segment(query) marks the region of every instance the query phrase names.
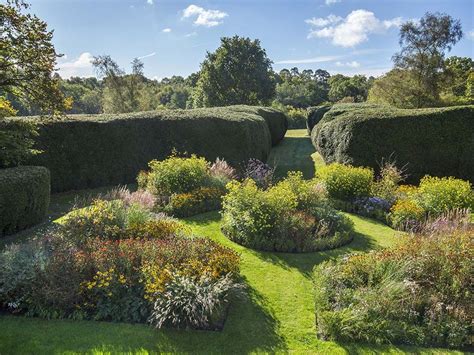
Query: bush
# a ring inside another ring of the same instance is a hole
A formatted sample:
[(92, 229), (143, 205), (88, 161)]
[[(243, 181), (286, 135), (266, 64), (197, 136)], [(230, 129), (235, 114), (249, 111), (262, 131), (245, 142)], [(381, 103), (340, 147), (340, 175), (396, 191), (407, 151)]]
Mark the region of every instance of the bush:
[(327, 261), (315, 268), (316, 319), (318, 335), (323, 339), (347, 342), (391, 343), (423, 346), (462, 347), (472, 346), (472, 298), (470, 288), (474, 256), (472, 245), (472, 225), (454, 230), (442, 230), (437, 223), (437, 235), (419, 235), (405, 239), (402, 244), (393, 249), (377, 251), (365, 254), (355, 254), (336, 261)]
[(139, 189), (146, 189), (156, 196), (155, 210), (162, 211), (173, 215), (177, 217), (186, 217), (214, 210), (219, 209), (221, 204), (221, 196), (226, 193), (225, 187), (228, 182), (236, 176), (236, 171), (223, 160), (217, 159), (215, 163), (211, 165), (203, 158), (199, 158), (193, 155), (188, 158), (181, 158), (176, 156), (172, 156), (162, 161), (153, 161), (149, 163), (150, 169), (149, 173), (142, 172), (138, 178)]
[(209, 165), (204, 158), (200, 158), (193, 155), (188, 158), (184, 158), (172, 156), (162, 161), (153, 160), (149, 163), (150, 171), (147, 177), (146, 186), (139, 186), (159, 196), (169, 196), (173, 194), (178, 194), (192, 191), (208, 183), (209, 177)]
[(262, 162), (257, 159), (250, 159), (247, 163), (242, 177), (254, 180), (258, 186), (264, 189), (270, 187), (273, 183), (274, 179), (274, 175), (275, 169), (269, 165)]
[(27, 166), (21, 167), (2, 169), (0, 171), (0, 237), (4, 235), (11, 234), (32, 226), (40, 222), (46, 215), (48, 210), (50, 199), (50, 173), (45, 167)]
[(374, 176), (373, 171), (368, 168), (356, 167), (335, 163), (320, 167), (317, 172), (317, 176), (324, 184), (331, 198), (346, 201), (361, 197), (366, 197), (370, 196), (371, 188)]
[(325, 190), (319, 185), (313, 181), (305, 181), (300, 173), (292, 173), (284, 180), (266, 190), (259, 189), (255, 181), (248, 179), (243, 182), (231, 182), (228, 186), (229, 193), (223, 197), (223, 219), (222, 230), (227, 237), (240, 244), (254, 249), (274, 251), (295, 252), (306, 252), (334, 248), (347, 243), (352, 239), (352, 224), (348, 219), (329, 206)]
[[(39, 136), (35, 138), (37, 148), (45, 152), (32, 158), (30, 163), (47, 167), (51, 172), (51, 185), (54, 192), (128, 183), (133, 182), (139, 171), (144, 169), (150, 160), (167, 158), (174, 150), (204, 157), (212, 162), (218, 157), (223, 158), (234, 165), (255, 158), (265, 161), (272, 147), (282, 139), (286, 131), (286, 117), (279, 111), (263, 108), (239, 106), (233, 107), (187, 110), (165, 110), (125, 114), (71, 115), (63, 120), (46, 120), (27, 118), (38, 126)], [(25, 120), (25, 118), (15, 118), (8, 121)]]
[(188, 193), (175, 194), (171, 195), (170, 202), (162, 209), (167, 213), (180, 218), (192, 216), (201, 213), (218, 210), (221, 206), (221, 198), (225, 193), (225, 189), (210, 187), (200, 187)]
[(474, 193), (470, 182), (450, 177), (439, 178), (435, 177), (426, 176), (421, 180), (418, 191), (420, 204), (427, 212), (434, 216), (438, 216), (444, 212), (457, 209), (474, 209)]
[(401, 199), (394, 204), (391, 209), (388, 217), (391, 224), (393, 228), (401, 230), (408, 230), (406, 231), (417, 230), (420, 226), (421, 222), (424, 220), (426, 212), (419, 204), (416, 200), (410, 199)]
[(474, 182), (474, 139), (472, 133), (474, 129), (474, 106), (467, 106), (427, 109), (397, 109), (384, 106), (349, 104), (344, 105), (334, 105), (332, 109), (325, 114), (323, 119), (312, 132), (312, 142), (327, 163), (337, 162), (370, 167), (377, 170), (379, 164), (384, 158), (393, 157), (401, 166), (405, 166), (409, 182), (418, 182), (424, 175), (441, 176), (453, 176)]
[[(33, 149), (34, 139), (38, 134), (37, 130), (34, 124), (26, 120), (17, 120), (13, 121), (2, 119), (0, 114), (0, 169), (3, 168), (15, 167), (23, 163), (36, 154), (40, 153), (40, 151)], [(0, 97), (0, 104), (2, 100), (2, 97)]]
[(331, 105), (320, 105), (322, 106), (310, 107), (307, 110), (307, 117), (306, 126), (308, 134), (309, 135), (311, 135), (311, 133), (314, 127), (315, 126), (320, 122), (326, 112), (327, 112), (331, 109)]

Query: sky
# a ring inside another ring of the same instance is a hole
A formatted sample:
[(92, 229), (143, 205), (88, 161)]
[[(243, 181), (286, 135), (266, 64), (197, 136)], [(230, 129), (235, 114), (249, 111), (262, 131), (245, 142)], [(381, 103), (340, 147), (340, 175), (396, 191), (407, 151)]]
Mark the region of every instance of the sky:
[(58, 60), (59, 73), (64, 77), (77, 76), (93, 76), (94, 72), (90, 62), (93, 56), (108, 54), (124, 69), (129, 72), (134, 57), (141, 58), (145, 66), (145, 75), (150, 78), (160, 79), (174, 75), (186, 76), (199, 70), (200, 63), (204, 60), (207, 51), (214, 51), (219, 45), (221, 37), (237, 35), (258, 39), (272, 61), (274, 70), (296, 67), (300, 69), (326, 69), (332, 74), (337, 73), (348, 75), (361, 74), (379, 76), (392, 68), (391, 56), (399, 50), (398, 37), (400, 23), (420, 19), (427, 11), (446, 13), (461, 21), (464, 36), (448, 55), (474, 57), (474, 0), (188, 0), (30, 0), (32, 12), (47, 22), (49, 28), (54, 30), (53, 41), (57, 51), (64, 56)]

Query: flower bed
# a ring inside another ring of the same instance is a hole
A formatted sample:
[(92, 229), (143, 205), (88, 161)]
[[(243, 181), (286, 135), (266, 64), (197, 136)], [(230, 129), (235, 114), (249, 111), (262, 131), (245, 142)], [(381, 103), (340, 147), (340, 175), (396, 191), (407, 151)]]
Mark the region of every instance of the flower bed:
[(270, 187), (266, 190), (260, 188), (254, 180), (248, 178), (242, 182), (233, 181), (227, 185), (229, 192), (223, 199), (223, 223), (222, 230), (228, 238), (240, 244), (254, 249), (287, 252), (307, 252), (335, 248), (350, 242), (353, 236), (353, 230), (351, 221), (330, 206), (325, 189), (314, 181), (303, 180), (301, 173), (290, 173), (286, 179)]
[(67, 318), (139, 323), (147, 322), (157, 327), (167, 326), (206, 329), (214, 329), (222, 325), (231, 293), (239, 287), (236, 281), (239, 271), (239, 256), (230, 249), (208, 239), (195, 237), (178, 221), (163, 214), (155, 214), (146, 208), (148, 199), (129, 193), (127, 203), (122, 200), (95, 200), (91, 206), (70, 213), (56, 230), (51, 231), (28, 243), (8, 246), (0, 255), (0, 307), (10, 312), (50, 318)]
[(347, 342), (359, 341), (379, 344), (384, 343), (399, 343), (422, 346), (461, 347), (472, 346), (472, 324), (473, 320), (471, 286), (474, 255), (472, 240), (474, 229), (467, 215), (463, 215), (461, 223), (452, 220), (451, 216), (444, 216), (425, 226), (423, 233), (405, 239), (402, 244), (393, 249), (377, 251), (365, 254), (353, 254), (337, 261), (328, 261), (315, 268), (316, 318), (318, 336), (324, 339)]

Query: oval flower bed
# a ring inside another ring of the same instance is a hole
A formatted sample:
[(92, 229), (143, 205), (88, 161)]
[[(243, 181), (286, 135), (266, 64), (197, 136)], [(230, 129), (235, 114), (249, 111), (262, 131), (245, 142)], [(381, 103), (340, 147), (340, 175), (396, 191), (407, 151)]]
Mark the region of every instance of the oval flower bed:
[(290, 173), (287, 178), (265, 190), (258, 187), (254, 180), (247, 179), (242, 182), (233, 181), (227, 185), (229, 192), (223, 199), (223, 233), (230, 239), (240, 244), (254, 249), (285, 252), (308, 252), (335, 248), (351, 242), (353, 235), (352, 221), (331, 207), (326, 191), (322, 185), (313, 180), (304, 180), (301, 173)]
[(146, 199), (129, 194), (129, 200), (95, 200), (91, 206), (73, 212), (61, 221), (62, 225), (31, 242), (7, 247), (0, 255), (0, 306), (10, 312), (50, 318), (66, 318), (129, 322), (148, 322), (157, 327), (167, 326), (215, 329), (222, 325), (231, 292), (239, 287), (236, 281), (239, 271), (239, 257), (234, 251), (208, 239), (191, 236), (181, 223), (163, 214), (154, 214), (137, 201)]

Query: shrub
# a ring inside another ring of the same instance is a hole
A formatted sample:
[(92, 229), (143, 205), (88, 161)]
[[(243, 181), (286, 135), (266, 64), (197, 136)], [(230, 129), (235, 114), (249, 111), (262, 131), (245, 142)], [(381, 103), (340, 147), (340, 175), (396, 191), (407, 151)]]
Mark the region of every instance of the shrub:
[(20, 167), (3, 169), (0, 170), (0, 237), (4, 235), (14, 233), (34, 225), (40, 222), (45, 217), (48, 210), (50, 199), (50, 175), (48, 170), (43, 167), (24, 166)]
[(312, 133), (312, 141), (318, 151), (323, 157), (326, 163), (338, 162), (378, 169), (379, 161), (392, 156), (401, 166), (405, 166), (409, 182), (418, 182), (424, 175), (439, 176), (453, 176), (474, 182), (474, 140), (471, 133), (474, 129), (474, 106), (463, 106), (444, 108), (422, 109), (397, 109), (384, 106), (349, 104), (347, 105), (335, 105), (324, 116)]
[(291, 107), (293, 106), (287, 106), (288, 126), (289, 129), (302, 129), (306, 128), (306, 123), (307, 119), (306, 110), (301, 108)]
[(372, 170), (368, 168), (356, 167), (336, 163), (335, 163), (319, 168), (317, 172), (317, 176), (324, 184), (331, 198), (345, 201), (349, 201), (355, 198), (362, 197), (366, 197), (370, 195), (372, 183), (374, 175)]
[(286, 179), (266, 190), (259, 189), (255, 181), (249, 179), (242, 182), (231, 182), (228, 186), (229, 193), (223, 197), (223, 220), (222, 229), (225, 235), (235, 242), (254, 249), (291, 252), (305, 252), (333, 248), (348, 243), (352, 237), (352, 224), (348, 219), (329, 206), (325, 191), (313, 181), (304, 181), (300, 172), (289, 175)]
[(424, 220), (426, 211), (418, 204), (416, 200), (410, 199), (401, 199), (394, 204), (391, 209), (388, 217), (391, 223), (392, 227), (402, 230), (416, 230), (420, 227), (420, 223)]
[(420, 204), (427, 212), (435, 216), (447, 211), (457, 209), (474, 209), (474, 193), (470, 182), (450, 177), (439, 178), (435, 177), (426, 176), (421, 180), (418, 191)]
[(143, 172), (138, 176), (139, 188), (143, 189), (147, 189), (156, 196), (155, 210), (162, 211), (178, 217), (186, 217), (201, 213), (219, 209), (221, 204), (221, 197), (225, 192), (225, 186), (236, 174), (235, 170), (223, 160), (217, 159), (215, 163), (211, 165), (203, 158), (199, 158), (194, 155), (188, 158), (183, 158), (172, 156), (163, 161), (153, 161), (149, 164), (151, 169), (149, 173)]
[(399, 343), (422, 346), (465, 347), (472, 346), (471, 327), (473, 319), (471, 310), (472, 298), (469, 290), (473, 265), (474, 250), (472, 246), (472, 224), (469, 230), (462, 229), (452, 231), (438, 230), (436, 235), (419, 235), (406, 239), (396, 248), (363, 254), (354, 254), (337, 261), (327, 261), (315, 268), (316, 315), (317, 331), (319, 336), (324, 339), (347, 342), (359, 341), (373, 343)]
[(157, 328), (161, 328), (165, 325), (171, 325), (177, 327), (188, 327), (202, 329), (208, 329), (222, 320), (230, 291), (236, 288), (236, 284), (229, 275), (214, 281), (204, 276), (197, 280), (189, 277), (173, 274), (164, 291), (159, 294), (155, 301), (149, 322)]
[[(277, 144), (283, 137), (286, 131), (286, 117), (279, 111), (264, 108), (240, 106), (233, 109), (233, 107), (186, 110), (164, 110), (124, 114), (78, 115), (70, 115), (65, 120), (47, 120), (36, 118), (27, 118), (37, 125), (39, 134), (35, 139), (36, 147), (44, 152), (30, 159), (29, 163), (47, 167), (51, 172), (51, 185), (54, 192), (130, 183), (134, 181), (139, 171), (145, 169), (150, 160), (167, 158), (174, 150), (204, 157), (212, 162), (218, 157), (222, 157), (234, 165), (255, 158), (265, 161), (273, 144)], [(7, 121), (21, 121), (25, 118), (14, 118)]]
[(162, 209), (167, 213), (176, 217), (187, 217), (206, 212), (218, 210), (221, 205), (221, 198), (225, 191), (225, 190), (219, 188), (205, 187), (201, 187), (189, 193), (176, 194), (172, 195), (168, 204)]
[(162, 161), (158, 161), (154, 160), (149, 163), (150, 171), (148, 174), (146, 182), (146, 189), (159, 196), (169, 196), (173, 194), (178, 194), (192, 191), (206, 184), (209, 176), (209, 165), (204, 158), (200, 158), (193, 155), (188, 158), (184, 158), (172, 156)]
[(327, 112), (331, 109), (331, 105), (321, 105), (323, 106), (309, 107), (307, 110), (307, 121), (306, 123), (308, 135), (311, 135), (311, 133), (314, 127), (315, 126), (320, 122), (326, 112)]
[(269, 165), (264, 163), (257, 159), (250, 159), (245, 167), (244, 174), (244, 178), (246, 178), (254, 180), (258, 186), (263, 188), (267, 188), (273, 183), (274, 177), (274, 172), (275, 172), (274, 168)]

